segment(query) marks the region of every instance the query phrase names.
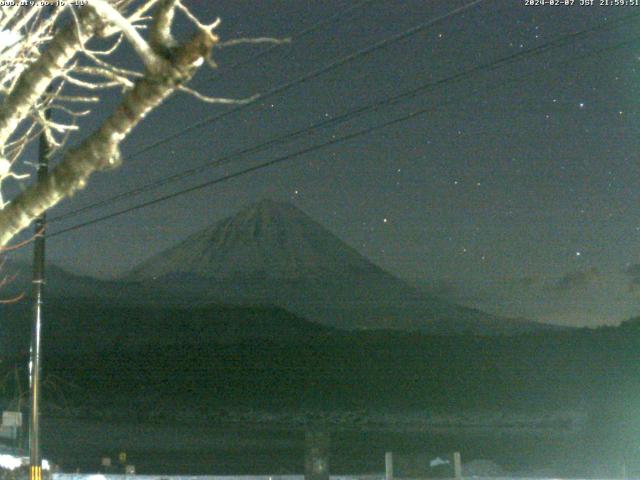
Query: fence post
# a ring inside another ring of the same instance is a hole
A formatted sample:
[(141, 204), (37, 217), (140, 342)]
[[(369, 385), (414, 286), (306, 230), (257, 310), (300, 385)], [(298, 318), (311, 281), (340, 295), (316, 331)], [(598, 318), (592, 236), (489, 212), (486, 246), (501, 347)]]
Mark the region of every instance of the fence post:
[(324, 431), (307, 431), (305, 437), (305, 480), (329, 480), (329, 434)]
[(386, 452), (385, 455), (385, 480), (393, 480), (393, 456), (392, 452)]
[(458, 480), (462, 478), (461, 456), (460, 452), (455, 452), (453, 453), (454, 473), (454, 479)]

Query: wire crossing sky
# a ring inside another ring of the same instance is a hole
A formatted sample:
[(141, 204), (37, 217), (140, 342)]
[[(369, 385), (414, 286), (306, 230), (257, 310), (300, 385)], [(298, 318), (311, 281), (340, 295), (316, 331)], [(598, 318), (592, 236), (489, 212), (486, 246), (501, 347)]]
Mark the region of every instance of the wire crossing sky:
[[(114, 202), (132, 197), (191, 176), (210, 168), (229, 163), (242, 155), (257, 152), (322, 127), (335, 125), (378, 108), (393, 104), (408, 97), (412, 97), (436, 87), (445, 87), (455, 81), (463, 81), (482, 71), (499, 67), (512, 61), (531, 55), (545, 54), (550, 48), (565, 47), (567, 40), (576, 40), (580, 36), (598, 30), (611, 27), (611, 22), (560, 37), (530, 50), (521, 51), (489, 63), (480, 65), (447, 78), (425, 84), (386, 99), (367, 104), (357, 109), (322, 121), (305, 128), (274, 138), (264, 143), (245, 149), (236, 151), (197, 167), (165, 177), (67, 213), (50, 219), (50, 224), (104, 206), (112, 206)], [(159, 198), (97, 219), (50, 234), (53, 236), (77, 229), (127, 212), (163, 201), (181, 194), (193, 191), (237, 177), (239, 172)], [(442, 104), (417, 111), (394, 120), (341, 137), (311, 147), (313, 150), (357, 137), (402, 121), (408, 120), (443, 106)], [(260, 165), (260, 169), (309, 152), (308, 148), (301, 152), (297, 152)], [(529, 75), (514, 78), (498, 83), (493, 87), (499, 87), (517, 80), (525, 80)], [(612, 50), (607, 48), (591, 52), (587, 56), (598, 55)], [(620, 19), (626, 21), (635, 19), (640, 15), (633, 15)], [(253, 172), (257, 169), (254, 167), (241, 171), (241, 174)], [(155, 142), (156, 147), (167, 139), (161, 139)], [(625, 42), (615, 48), (626, 47), (629, 42)], [(180, 132), (184, 134), (190, 131), (190, 126)], [(583, 55), (573, 60), (580, 60), (587, 57)], [(447, 101), (444, 105), (450, 105), (453, 101)], [(201, 127), (200, 123), (194, 125)]]
[[(182, 95), (171, 99), (133, 134), (122, 154), (129, 159), (119, 170), (100, 175), (80, 194), (51, 211), (52, 232), (68, 230), (66, 234), (51, 237), (48, 254), (52, 261), (74, 272), (114, 278), (145, 258), (263, 197), (292, 202), (374, 262), (408, 282), (449, 299), (496, 313), (570, 325), (613, 324), (640, 313), (640, 241), (638, 135), (640, 80), (639, 7), (535, 7), (512, 1), (374, 1), (354, 3), (339, 0), (278, 2), (266, 0), (259, 2), (208, 2), (196, 7), (201, 18), (222, 17), (222, 39), (252, 36), (294, 37), (290, 44), (270, 47), (246, 45), (218, 51), (219, 72), (206, 72), (192, 84), (207, 95), (241, 98), (261, 94), (254, 104), (241, 107), (210, 106)], [(108, 95), (104, 102), (106, 113), (113, 106)]]

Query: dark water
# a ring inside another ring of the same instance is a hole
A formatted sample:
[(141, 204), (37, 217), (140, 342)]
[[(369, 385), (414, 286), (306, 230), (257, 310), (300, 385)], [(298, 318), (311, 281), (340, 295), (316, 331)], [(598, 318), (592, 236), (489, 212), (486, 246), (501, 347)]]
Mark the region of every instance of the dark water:
[[(102, 422), (98, 421), (47, 418), (43, 423), (43, 449), (47, 457), (62, 466), (63, 471), (95, 472), (99, 470), (101, 456), (110, 456), (115, 464), (119, 451), (127, 452), (128, 462), (135, 465), (138, 474), (270, 474), (303, 473), (304, 430), (260, 425), (221, 424), (214, 426), (176, 424), (170, 425)], [(328, 429), (331, 437), (330, 460), (332, 474), (384, 473), (384, 451), (441, 453), (461, 451), (463, 463), (476, 459), (490, 459), (512, 474), (528, 474), (543, 471), (549, 476), (580, 476), (613, 475), (622, 468), (619, 459), (596, 460), (587, 442), (578, 435), (507, 435), (496, 432), (438, 435), (421, 432), (339, 431)]]

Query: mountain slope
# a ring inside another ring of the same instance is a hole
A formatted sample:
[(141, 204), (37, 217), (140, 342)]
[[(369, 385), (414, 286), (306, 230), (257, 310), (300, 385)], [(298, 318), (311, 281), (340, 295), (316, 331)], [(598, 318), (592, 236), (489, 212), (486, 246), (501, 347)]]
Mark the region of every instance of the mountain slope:
[[(53, 264), (47, 264), (45, 270), (45, 301), (51, 298), (67, 298), (76, 300), (83, 299), (90, 301), (94, 299), (111, 299), (119, 303), (130, 303), (130, 299), (139, 296), (139, 292), (134, 292), (131, 285), (125, 282), (119, 281), (102, 280), (87, 276), (73, 274)], [(7, 299), (23, 294), (28, 297), (32, 292), (32, 266), (23, 262), (8, 261), (3, 263), (0, 273), (10, 279), (0, 290), (0, 300)]]
[(243, 278), (269, 278), (281, 280), (295, 280), (340, 275), (346, 271), (367, 274), (387, 275), (383, 271), (325, 229), (301, 211), (290, 204), (264, 200), (195, 234), (173, 247), (149, 259), (131, 272), (129, 279), (145, 279), (180, 274), (186, 274), (220, 280)]
[[(167, 349), (171, 350), (181, 345), (197, 345), (203, 348), (209, 348), (213, 345), (240, 344), (244, 342), (283, 341), (299, 341), (321, 338), (334, 332), (334, 330), (302, 319), (278, 307), (254, 306), (231, 306), (215, 305), (189, 308), (164, 306), (118, 305), (93, 299), (89, 301), (62, 299), (50, 299), (45, 305), (45, 318), (42, 336), (48, 354), (56, 353), (75, 354), (90, 352), (137, 351), (144, 348)], [(14, 355), (24, 352), (28, 352), (32, 314), (32, 302), (24, 301), (14, 304), (0, 304), (0, 317), (2, 321), (0, 332), (0, 349), (3, 355)]]
[(275, 304), (313, 321), (340, 328), (391, 329), (416, 330), (434, 333), (512, 334), (544, 328), (538, 323), (504, 319), (469, 308), (458, 306), (417, 291), (368, 260), (293, 205), (266, 200), (243, 209), (234, 216), (225, 219), (193, 235), (173, 247), (154, 256), (137, 267), (126, 277), (126, 281), (137, 282), (159, 298), (179, 298), (190, 303)]

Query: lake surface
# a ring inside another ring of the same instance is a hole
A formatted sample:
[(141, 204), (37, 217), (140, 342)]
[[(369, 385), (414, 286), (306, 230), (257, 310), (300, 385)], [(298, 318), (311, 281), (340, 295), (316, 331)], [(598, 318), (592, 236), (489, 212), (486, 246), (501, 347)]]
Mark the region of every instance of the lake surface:
[[(245, 474), (300, 474), (303, 470), (305, 428), (247, 424), (188, 425), (177, 423), (169, 425), (162, 424), (45, 418), (43, 422), (43, 452), (65, 471), (99, 472), (101, 456), (110, 456), (116, 465), (119, 452), (126, 451), (129, 463), (135, 464), (137, 473), (145, 474), (220, 475)], [(497, 431), (473, 431), (448, 434), (428, 432), (402, 432), (366, 430), (328, 429), (331, 437), (330, 460), (331, 474), (359, 474), (384, 472), (384, 455), (386, 451), (403, 452), (429, 452), (435, 455), (455, 451), (461, 451), (463, 464), (476, 459), (492, 460), (510, 473), (528, 474), (546, 471), (560, 476), (579, 475), (588, 461), (602, 469), (616, 472), (620, 467), (615, 459), (596, 462), (590, 452), (590, 445), (577, 435), (515, 435)]]

